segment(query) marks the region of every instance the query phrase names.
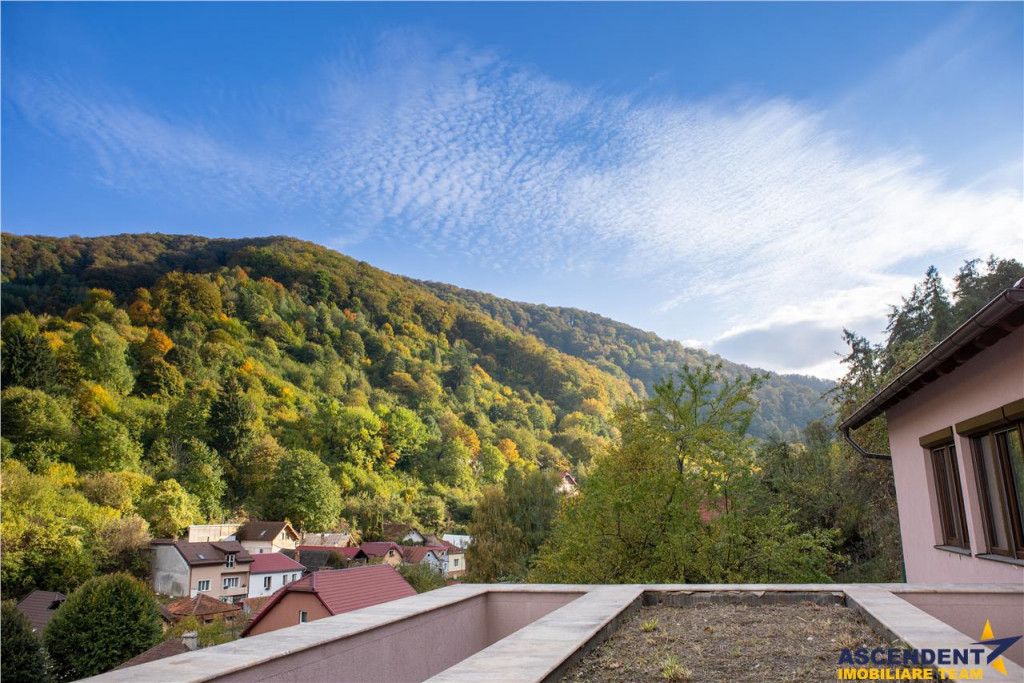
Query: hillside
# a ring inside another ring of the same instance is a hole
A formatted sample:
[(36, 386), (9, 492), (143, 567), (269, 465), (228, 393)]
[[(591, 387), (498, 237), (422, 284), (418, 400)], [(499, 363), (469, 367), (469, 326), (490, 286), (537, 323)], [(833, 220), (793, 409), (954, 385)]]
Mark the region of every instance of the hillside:
[(586, 361), (614, 376), (632, 381), (631, 386), (640, 394), (649, 393), (654, 384), (685, 365), (693, 366), (721, 361), (725, 376), (745, 378), (756, 372), (768, 377), (756, 394), (760, 405), (749, 432), (756, 437), (782, 436), (798, 441), (800, 432), (808, 422), (822, 417), (830, 409), (821, 395), (835, 385), (828, 380), (798, 375), (781, 375), (730, 362), (700, 349), (687, 348), (677, 341), (662, 339), (653, 333), (640, 330), (597, 314), (573, 308), (554, 307), (509, 301), (486, 293), (463, 289), (443, 283), (425, 282), (423, 284), (445, 301), (457, 302), (484, 313), (511, 329), (535, 336), (553, 348)]

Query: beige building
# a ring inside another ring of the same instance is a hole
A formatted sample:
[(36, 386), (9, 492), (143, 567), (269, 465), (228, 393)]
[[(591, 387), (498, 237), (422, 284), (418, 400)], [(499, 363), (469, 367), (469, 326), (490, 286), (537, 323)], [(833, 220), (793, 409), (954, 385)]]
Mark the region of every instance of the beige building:
[(250, 521), (241, 526), (235, 535), (236, 539), (252, 554), (260, 554), (285, 550), (294, 550), (299, 542), (300, 536), (288, 522), (274, 522)]
[(211, 543), (197, 543), (168, 539), (156, 539), (151, 542), (152, 557), (151, 581), (154, 592), (164, 595), (183, 597), (195, 597), (201, 592), (225, 602), (236, 603), (247, 597), (249, 585), (249, 573), (253, 558), (238, 541), (226, 541)]

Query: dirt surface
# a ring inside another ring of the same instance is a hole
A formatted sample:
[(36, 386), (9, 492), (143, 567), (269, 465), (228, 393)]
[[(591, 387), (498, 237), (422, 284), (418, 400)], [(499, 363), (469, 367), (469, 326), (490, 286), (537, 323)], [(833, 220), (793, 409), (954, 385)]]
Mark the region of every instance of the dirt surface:
[(588, 655), (564, 677), (563, 681), (583, 682), (598, 681), (836, 681), (839, 655), (842, 648), (884, 647), (888, 644), (867, 626), (855, 610), (839, 605), (795, 604), (753, 606), (729, 604), (713, 604), (688, 607), (655, 606), (642, 608), (605, 642)]

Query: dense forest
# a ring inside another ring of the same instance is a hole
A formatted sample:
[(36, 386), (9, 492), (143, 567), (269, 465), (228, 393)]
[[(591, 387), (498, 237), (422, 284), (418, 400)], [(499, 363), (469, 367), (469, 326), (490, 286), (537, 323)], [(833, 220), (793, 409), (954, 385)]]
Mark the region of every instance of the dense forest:
[(457, 302), (484, 313), (511, 329), (534, 336), (555, 349), (585, 360), (611, 375), (629, 380), (634, 390), (642, 397), (652, 394), (654, 385), (685, 367), (696, 368), (720, 362), (722, 378), (746, 380), (757, 373), (763, 376), (763, 382), (752, 391), (758, 405), (750, 423), (749, 435), (761, 438), (799, 439), (800, 432), (808, 422), (822, 417), (827, 411), (821, 396), (835, 385), (831, 381), (798, 375), (777, 375), (730, 362), (702, 349), (686, 348), (678, 341), (662, 339), (655, 335), (593, 313), (573, 308), (554, 307), (509, 301), (487, 293), (463, 289), (447, 284), (429, 282), (422, 283), (444, 300)]
[[(585, 312), (526, 305), (395, 276), (316, 245), (287, 238), (213, 240), (192, 236), (126, 235), (90, 239), (4, 236), (2, 246), (2, 579), (5, 598), (39, 588), (68, 592), (98, 573), (146, 574), (145, 549), (151, 536), (175, 535), (192, 523), (233, 518), (287, 518), (300, 529), (316, 531), (351, 522), (372, 540), (385, 522), (414, 522), (426, 530), (468, 529), (482, 540), (476, 561), (495, 576), (525, 578), (536, 564), (538, 575), (557, 581), (558, 538), (571, 538), (550, 473), (568, 469), (580, 476), (582, 502), (591, 488), (614, 496), (616, 479), (599, 472), (618, 455), (654, 457), (672, 444), (646, 423), (685, 398), (670, 382), (687, 381), (697, 417), (705, 402), (732, 392), (737, 420), (696, 429), (719, 446), (687, 441), (704, 458), (697, 470), (719, 477), (711, 488), (687, 484), (687, 518), (658, 517), (661, 527), (704, 533), (719, 524), (724, 534), (704, 539), (706, 564), (687, 576), (744, 577), (743, 565), (715, 564), (721, 541), (736, 541), (728, 552), (743, 555), (741, 539), (752, 534), (809, 558), (800, 568), (767, 560), (757, 576), (891, 577), (899, 564), (878, 547), (893, 515), (882, 468), (852, 458), (833, 441), (830, 425), (819, 421), (827, 409), (815, 380), (762, 375)], [(937, 335), (1020, 264), (993, 261), (983, 275), (973, 263), (962, 272), (948, 312), (938, 310), (930, 280), (893, 314), (889, 344), (877, 349), (851, 334), (850, 374), (833, 392), (841, 414), (927, 345), (924, 334)]]

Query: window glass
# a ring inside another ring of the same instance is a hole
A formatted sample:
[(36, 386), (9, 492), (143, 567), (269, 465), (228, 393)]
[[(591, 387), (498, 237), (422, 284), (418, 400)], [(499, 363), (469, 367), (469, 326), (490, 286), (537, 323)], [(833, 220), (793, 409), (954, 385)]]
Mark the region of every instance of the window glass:
[(1003, 498), (1001, 488), (1001, 479), (998, 461), (990, 438), (986, 436), (974, 438), (974, 449), (978, 459), (979, 471), (983, 480), (981, 484), (984, 494), (987, 530), (993, 549), (1007, 551), (1009, 546), (1003, 519)]
[(1005, 432), (1006, 446), (1012, 477), (1012, 487), (1016, 497), (1016, 504), (1019, 527), (1024, 528), (1024, 448), (1022, 448), (1021, 434), (1019, 429), (1016, 428)]

